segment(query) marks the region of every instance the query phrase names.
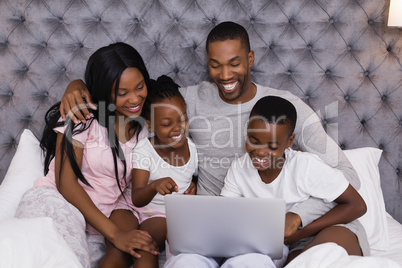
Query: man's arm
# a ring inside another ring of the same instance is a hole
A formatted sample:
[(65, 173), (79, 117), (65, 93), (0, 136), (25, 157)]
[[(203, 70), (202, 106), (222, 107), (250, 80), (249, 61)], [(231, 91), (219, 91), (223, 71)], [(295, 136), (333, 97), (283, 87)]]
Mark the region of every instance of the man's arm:
[(93, 103), (89, 92), (85, 84), (82, 80), (78, 79), (70, 82), (65, 91), (62, 97), (60, 107), (60, 111), (61, 117), (65, 120), (67, 114), (71, 118), (73, 122), (77, 124), (80, 121), (84, 123), (91, 116), (87, 108), (87, 105), (92, 109), (96, 110), (97, 108)]
[[(356, 189), (360, 189), (360, 181), (356, 172), (337, 143), (330, 137), (326, 133), (317, 114), (305, 103), (300, 99), (292, 103), (296, 106), (298, 114), (298, 119), (295, 132), (296, 136), (295, 143), (300, 150), (315, 154), (327, 164), (333, 168), (340, 170), (351, 185)], [(324, 202), (323, 200), (310, 197), (309, 199), (291, 208), (289, 212), (296, 214), (301, 218), (301, 226), (305, 226), (309, 224), (331, 208), (329, 204)]]
[(334, 207), (334, 203), (327, 203), (320, 199), (314, 197), (310, 197), (310, 198), (296, 205), (289, 209), (288, 213), (292, 213), (297, 215), (299, 218), (298, 220), (297, 217), (293, 217), (294, 224), (298, 222), (300, 227), (303, 227), (309, 224), (321, 216)]
[(327, 164), (333, 168), (340, 170), (351, 185), (357, 190), (360, 188), (360, 180), (356, 172), (342, 150), (334, 140), (329, 136), (327, 134), (322, 126), (319, 118), (306, 103), (302, 107), (305, 114), (310, 114), (304, 121), (298, 122), (302, 125), (298, 127), (299, 133), (296, 133), (296, 142), (301, 151), (309, 152), (315, 154)]

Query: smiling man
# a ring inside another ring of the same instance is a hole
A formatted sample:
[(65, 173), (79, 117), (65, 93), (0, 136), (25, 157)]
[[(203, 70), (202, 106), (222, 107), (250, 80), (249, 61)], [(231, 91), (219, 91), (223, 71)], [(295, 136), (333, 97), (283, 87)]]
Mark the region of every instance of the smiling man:
[(207, 41), (209, 45), (207, 46), (208, 58), (208, 63), (209, 73), (214, 82), (218, 87), (219, 91), (219, 95), (222, 100), (230, 104), (235, 104), (244, 103), (252, 100), (256, 92), (256, 86), (251, 83), (250, 67), (254, 64), (254, 52), (249, 50), (246, 45), (239, 40), (214, 41), (209, 39)]
[(278, 90), (252, 83), (251, 78), (251, 68), (254, 63), (254, 51), (250, 50), (249, 36), (243, 26), (232, 22), (223, 22), (212, 29), (208, 36), (206, 48), (208, 55), (208, 65), (209, 73), (214, 83), (206, 82), (180, 89), (186, 101), (190, 123), (190, 134), (197, 146), (200, 161), (199, 170), (199, 180), (197, 194), (219, 195), (227, 169), (232, 161), (244, 153), (245, 130), (248, 117), (252, 107), (261, 97), (269, 95), (280, 96), (292, 102), (300, 116), (295, 132), (297, 137), (296, 141), (297, 145), (301, 150), (315, 153), (328, 164), (343, 171), (344, 175), (355, 187), (359, 188), (359, 182), (355, 172), (337, 145), (325, 132), (321, 125), (320, 120), (313, 110), (298, 97), (285, 90)]

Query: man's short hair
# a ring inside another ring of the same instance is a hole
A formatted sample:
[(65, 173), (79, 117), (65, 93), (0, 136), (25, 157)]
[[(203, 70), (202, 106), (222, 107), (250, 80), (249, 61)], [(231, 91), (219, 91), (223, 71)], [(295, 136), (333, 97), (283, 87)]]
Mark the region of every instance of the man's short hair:
[(213, 42), (219, 41), (234, 40), (240, 40), (242, 45), (246, 48), (247, 52), (250, 52), (250, 43), (248, 34), (245, 28), (239, 24), (231, 21), (227, 21), (219, 24), (214, 27), (208, 35), (206, 43), (206, 49), (208, 53), (209, 44)]

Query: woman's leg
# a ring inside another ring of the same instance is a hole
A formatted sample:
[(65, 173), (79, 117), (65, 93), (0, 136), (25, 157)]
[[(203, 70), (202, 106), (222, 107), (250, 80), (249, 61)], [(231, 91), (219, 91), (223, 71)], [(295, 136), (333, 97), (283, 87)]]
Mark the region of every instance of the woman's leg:
[[(133, 257), (129, 254), (118, 249), (113, 244), (108, 241), (106, 241), (107, 246), (106, 253), (101, 263), (100, 267), (125, 267), (123, 268), (129, 267), (132, 263), (132, 259)], [(139, 228), (138, 219), (134, 215), (132, 211), (121, 209), (119, 209), (112, 212), (110, 218), (121, 230), (126, 231), (135, 230)]]
[[(159, 248), (159, 252), (161, 252), (165, 245), (166, 235), (167, 233), (166, 218), (162, 217), (154, 217), (146, 220), (142, 222), (139, 228), (140, 230), (147, 231), (157, 243)], [(141, 250), (137, 252), (141, 255), (141, 258), (134, 260), (133, 268), (137, 268), (158, 267), (158, 256), (152, 254), (148, 252), (142, 251)]]
[(77, 256), (83, 267), (88, 268), (90, 267), (90, 263), (89, 250), (86, 238), (85, 227), (85, 219), (78, 209), (68, 202), (56, 189), (49, 187), (33, 187), (24, 194), (15, 213), (15, 218), (24, 218), (49, 217), (53, 219), (56, 228)]

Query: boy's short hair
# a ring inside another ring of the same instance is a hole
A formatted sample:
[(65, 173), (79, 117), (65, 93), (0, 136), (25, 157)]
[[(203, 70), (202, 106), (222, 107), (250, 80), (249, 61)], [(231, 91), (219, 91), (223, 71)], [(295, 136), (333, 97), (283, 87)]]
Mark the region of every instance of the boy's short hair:
[(288, 125), (290, 132), (289, 136), (293, 133), (296, 125), (297, 117), (297, 113), (295, 108), (293, 104), (287, 100), (283, 98), (275, 96), (266, 96), (257, 101), (251, 111), (250, 115), (250, 119), (260, 119), (267, 123), (271, 123), (281, 125)]
[(250, 52), (250, 45), (249, 36), (245, 28), (239, 24), (231, 21), (227, 21), (221, 23), (214, 27), (208, 35), (206, 43), (206, 49), (208, 53), (209, 45), (210, 43), (218, 41), (235, 40), (240, 40), (242, 45), (246, 48), (247, 52)]

